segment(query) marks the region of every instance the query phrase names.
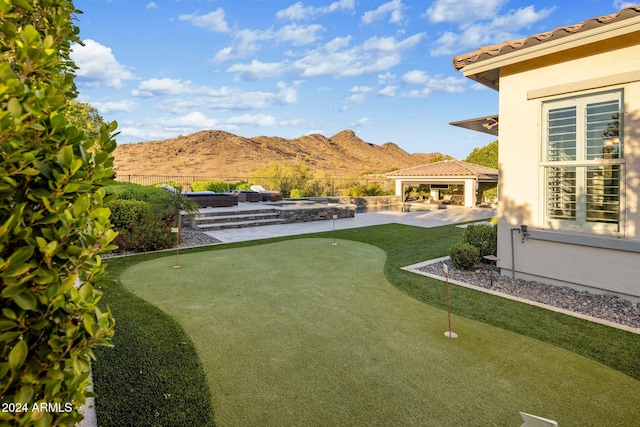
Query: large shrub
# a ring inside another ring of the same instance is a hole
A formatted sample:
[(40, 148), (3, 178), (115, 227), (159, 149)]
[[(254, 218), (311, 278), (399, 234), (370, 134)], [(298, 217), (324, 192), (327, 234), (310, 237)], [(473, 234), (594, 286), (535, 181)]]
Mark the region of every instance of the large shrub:
[(171, 192), (155, 186), (145, 186), (133, 183), (125, 182), (115, 182), (105, 187), (106, 195), (114, 195), (121, 200), (134, 200), (150, 202), (155, 202), (159, 200), (169, 200), (171, 196)]
[(109, 206), (111, 210), (111, 221), (114, 227), (119, 233), (114, 242), (118, 247), (117, 252), (139, 252), (166, 249), (173, 247), (176, 242), (176, 237), (171, 231), (171, 225), (180, 226), (179, 213), (182, 209), (190, 212), (197, 211), (197, 207), (194, 202), (177, 193), (166, 200), (151, 202), (140, 200), (117, 199), (110, 202)]
[(449, 255), (455, 268), (466, 270), (470, 269), (479, 262), (480, 258), (479, 250), (475, 246), (462, 242), (451, 246), (449, 250)]
[[(71, 425), (81, 419), (78, 409), (86, 400), (93, 347), (110, 344), (114, 323), (112, 315), (97, 308), (102, 294), (97, 289), (104, 280), (105, 268), (99, 254), (110, 252), (116, 233), (111, 229), (103, 185), (112, 175), (115, 123), (101, 125), (98, 136), (89, 138), (66, 118), (68, 101), (76, 97), (72, 71), (75, 67), (69, 57), (71, 42), (79, 41), (78, 30), (72, 23), (75, 8), (70, 0), (0, 1), (0, 146), (0, 371), (0, 403), (20, 403), (23, 411), (1, 410), (0, 425)], [(34, 405), (49, 404), (50, 411), (34, 411)]]
[(487, 255), (497, 255), (497, 226), (482, 224), (470, 224), (465, 230), (463, 236), (463, 241), (475, 247), (479, 250), (479, 254), (481, 258)]
[(147, 202), (136, 200), (121, 200), (117, 199), (110, 202), (109, 207), (111, 211), (111, 222), (114, 228), (118, 230), (127, 230), (132, 228), (134, 224), (147, 223), (155, 220), (153, 206)]

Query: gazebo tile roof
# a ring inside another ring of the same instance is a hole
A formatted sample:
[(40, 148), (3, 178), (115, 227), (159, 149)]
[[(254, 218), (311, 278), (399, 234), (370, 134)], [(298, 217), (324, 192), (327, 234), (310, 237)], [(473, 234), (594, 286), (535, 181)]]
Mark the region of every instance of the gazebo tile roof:
[(420, 176), (428, 177), (441, 176), (471, 176), (493, 178), (498, 179), (498, 169), (488, 167), (474, 164), (458, 160), (447, 160), (443, 161), (417, 166), (400, 170), (387, 174), (388, 177), (397, 177)]

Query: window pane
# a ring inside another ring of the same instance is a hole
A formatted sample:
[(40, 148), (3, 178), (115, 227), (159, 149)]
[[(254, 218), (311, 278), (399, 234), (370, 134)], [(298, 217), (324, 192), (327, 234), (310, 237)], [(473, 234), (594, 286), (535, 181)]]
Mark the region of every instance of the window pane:
[(620, 191), (620, 166), (616, 165), (609, 165), (607, 166), (594, 166), (585, 168), (587, 172), (586, 177), (587, 181), (586, 188), (586, 217), (588, 222), (609, 223), (618, 224), (619, 220)]
[(576, 167), (548, 167), (546, 170), (547, 196), (547, 218), (551, 219), (572, 220), (576, 219)]
[(554, 109), (549, 110), (547, 118), (547, 161), (559, 161), (576, 160), (576, 106)]
[(620, 111), (619, 100), (611, 100), (609, 101), (587, 104), (586, 109), (586, 131), (585, 135), (586, 143), (586, 151), (585, 156), (587, 160), (598, 159), (615, 159), (620, 158), (620, 148), (621, 144), (620, 133)]

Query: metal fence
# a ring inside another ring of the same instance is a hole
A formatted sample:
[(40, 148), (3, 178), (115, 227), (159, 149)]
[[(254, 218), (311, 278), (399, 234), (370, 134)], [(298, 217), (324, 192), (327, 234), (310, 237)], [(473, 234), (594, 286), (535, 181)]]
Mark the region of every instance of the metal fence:
[[(231, 185), (240, 182), (248, 182), (253, 185), (260, 185), (267, 189), (282, 190), (283, 183), (282, 178), (270, 177), (233, 177), (166, 175), (131, 175), (117, 174), (115, 180), (121, 182), (129, 182), (146, 186), (168, 183), (179, 183), (184, 191), (192, 191), (191, 186), (193, 182), (211, 181), (226, 182), (229, 186), (227, 190), (231, 189)], [(340, 196), (347, 189), (357, 185), (366, 186), (376, 183), (386, 191), (392, 191), (395, 187), (394, 180), (387, 179), (381, 176), (347, 177), (311, 177), (304, 182), (304, 189), (315, 194), (307, 194), (311, 196)], [(288, 184), (294, 186), (289, 189), (296, 188), (295, 184)]]

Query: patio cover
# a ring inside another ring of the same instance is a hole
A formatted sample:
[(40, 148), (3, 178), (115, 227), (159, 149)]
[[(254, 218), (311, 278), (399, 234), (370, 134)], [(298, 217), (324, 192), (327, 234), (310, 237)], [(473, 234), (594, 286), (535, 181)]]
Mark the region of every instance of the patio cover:
[(428, 184), (464, 185), (464, 206), (475, 207), (477, 185), (481, 182), (498, 183), (498, 170), (496, 169), (457, 160), (447, 160), (404, 169), (386, 174), (387, 178), (396, 180), (396, 195), (403, 196), (405, 184), (413, 185)]

